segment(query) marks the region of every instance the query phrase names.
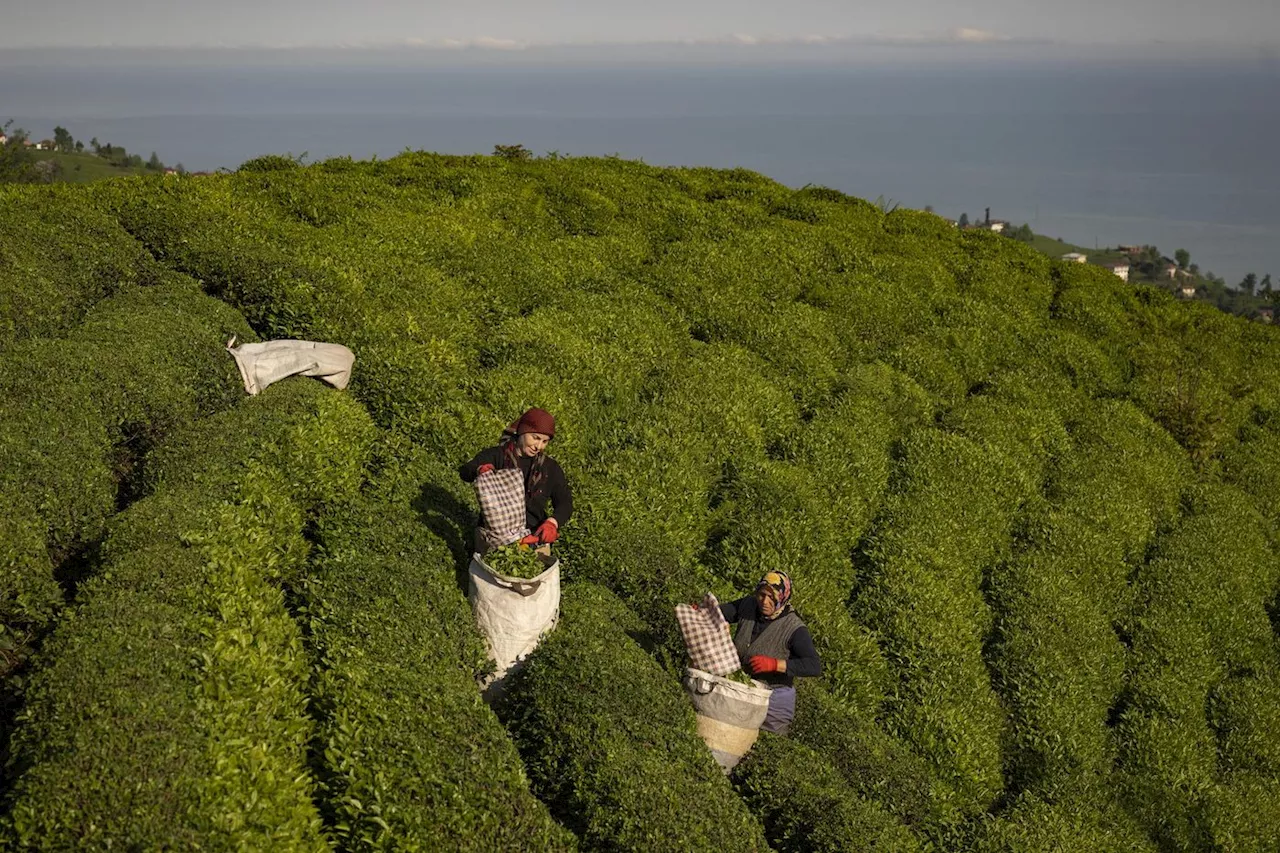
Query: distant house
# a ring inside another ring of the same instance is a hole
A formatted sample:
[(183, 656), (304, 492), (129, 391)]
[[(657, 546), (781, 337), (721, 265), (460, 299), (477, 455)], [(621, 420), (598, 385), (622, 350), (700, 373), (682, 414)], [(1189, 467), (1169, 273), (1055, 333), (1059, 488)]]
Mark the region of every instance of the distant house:
[(177, 169), (173, 168), (165, 168), (163, 174), (167, 176), (170, 175), (177, 175), (178, 173)]
[(1142, 254), (1146, 248), (1145, 246), (1129, 245), (1121, 245), (1116, 248), (1120, 252), (1127, 255), (1135, 255)]
[(55, 146), (53, 140), (46, 139), (39, 142), (35, 146), (37, 150), (53, 150)]
[(1196, 294), (1197, 287), (1192, 282), (1185, 282), (1178, 288), (1178, 295), (1187, 299), (1193, 298)]
[(1258, 321), (1266, 323), (1272, 323), (1274, 320), (1274, 307), (1269, 305), (1258, 308)]
[(1087, 261), (1087, 255), (1082, 253), (1074, 252), (1061, 255), (1061, 260), (1070, 262), (1083, 263)]
[(1131, 267), (1128, 261), (1111, 261), (1102, 263), (1101, 266), (1107, 269), (1124, 281), (1128, 281)]
[(0, 133), (0, 145), (6, 144), (8, 141), (8, 137), (4, 133)]
[(1175, 263), (1167, 262), (1161, 265), (1161, 269), (1165, 277), (1172, 279), (1176, 278), (1179, 272), (1179, 266)]
[(944, 217), (944, 221), (953, 227), (958, 227), (958, 220), (946, 217)]

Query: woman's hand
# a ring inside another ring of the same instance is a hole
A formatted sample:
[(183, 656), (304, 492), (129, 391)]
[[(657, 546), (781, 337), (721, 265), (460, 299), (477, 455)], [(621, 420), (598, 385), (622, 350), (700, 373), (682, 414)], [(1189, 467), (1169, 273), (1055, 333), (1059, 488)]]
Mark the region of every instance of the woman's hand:
[(776, 672), (781, 673), (786, 673), (786, 661), (762, 655), (752, 655), (748, 660), (748, 665), (753, 675), (758, 675)]
[(540, 543), (545, 544), (549, 544), (555, 542), (558, 537), (558, 522), (553, 518), (549, 518), (540, 525), (535, 532)]

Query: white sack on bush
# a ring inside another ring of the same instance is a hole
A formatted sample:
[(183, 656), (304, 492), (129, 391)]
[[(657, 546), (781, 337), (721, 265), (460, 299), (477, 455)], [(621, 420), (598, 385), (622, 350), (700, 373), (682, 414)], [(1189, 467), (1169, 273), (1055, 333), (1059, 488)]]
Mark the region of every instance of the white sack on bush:
[(351, 350), (339, 344), (294, 340), (278, 340), (234, 346), (234, 337), (227, 343), (227, 350), (234, 357), (248, 395), (256, 395), (273, 383), (288, 377), (298, 375), (318, 378), (340, 390), (347, 388), (355, 356)]

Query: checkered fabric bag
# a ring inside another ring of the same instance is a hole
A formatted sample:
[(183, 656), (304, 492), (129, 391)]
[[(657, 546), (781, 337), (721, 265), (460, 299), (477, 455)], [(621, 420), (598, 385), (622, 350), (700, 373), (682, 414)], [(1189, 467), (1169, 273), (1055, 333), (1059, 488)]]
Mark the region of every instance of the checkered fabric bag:
[(523, 473), (516, 468), (491, 470), (478, 476), (474, 483), (481, 511), (486, 538), (494, 548), (508, 544), (528, 534), (528, 529), (525, 524), (526, 516), (525, 486)]
[(682, 604), (675, 606), (676, 616), (693, 668), (718, 676), (726, 676), (740, 669), (740, 661), (728, 629), (728, 624), (721, 613), (717, 599), (712, 593), (708, 593), (698, 607)]

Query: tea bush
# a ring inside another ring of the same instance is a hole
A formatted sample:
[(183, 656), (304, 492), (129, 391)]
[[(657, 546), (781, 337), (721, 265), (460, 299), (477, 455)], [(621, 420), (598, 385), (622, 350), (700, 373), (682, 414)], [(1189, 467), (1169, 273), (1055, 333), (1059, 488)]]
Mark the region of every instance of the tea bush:
[(498, 720), (480, 698), (474, 678), (487, 657), (466, 601), (457, 588), (452, 557), (440, 541), (431, 536), (407, 503), (369, 499), (331, 506), (319, 522), (318, 538), (323, 551), (301, 588), (305, 622), (317, 660), (312, 699), (323, 712), (320, 723), (322, 805), (343, 849), (571, 849), (576, 839), (556, 825), (531, 793), (519, 757)]
[(1218, 485), (1191, 490), (1183, 523), (1159, 543), (1152, 560), (1143, 566), (1137, 578), (1140, 595), (1131, 617), (1132, 655), (1128, 677), (1130, 698), (1118, 725), (1121, 778), (1125, 780), (1131, 810), (1165, 843), (1189, 845), (1237, 832), (1223, 812), (1210, 827), (1204, 812), (1218, 785), (1219, 737), (1234, 747), (1230, 717), (1218, 718), (1223, 730), (1216, 735), (1207, 714), (1213, 696), (1233, 672), (1274, 665), (1275, 637), (1264, 606), (1276, 588), (1275, 557), (1269, 549), (1262, 520), (1253, 513), (1243, 493)]
[(1111, 853), (1131, 853), (1160, 850), (1143, 832), (1130, 815), (1126, 814), (1112, 795), (1095, 781), (1078, 777), (1071, 789), (1050, 800), (1035, 796), (1023, 796), (998, 818), (988, 820), (981, 825), (971, 847), (977, 851), (1015, 851), (1029, 853), (1069, 850), (1087, 850)]
[(243, 393), (233, 360), (222, 349), (228, 335), (249, 332), (235, 311), (200, 292), (191, 282), (126, 288), (92, 306), (82, 323), (56, 339), (27, 337), (4, 352), (0, 396), (6, 401), (0, 412), (0, 502), (14, 535), (3, 537), (6, 582), (0, 588), (0, 622), (13, 645), (14, 663), (25, 654), (25, 646), (50, 624), (62, 598), (53, 574), (100, 539), (108, 517), (140, 493), (141, 472), (150, 449), (165, 435), (194, 419), (227, 406)]
[[(423, 846), (433, 828), (460, 844), (572, 846), (520, 777), (588, 847), (703, 846), (727, 837), (762, 848), (765, 837), (693, 736), (675, 675), (685, 658), (671, 607), (713, 591), (722, 598), (745, 594), (765, 567), (787, 568), (824, 659), (825, 675), (802, 689), (793, 741), (761, 749), (822, 756), (812, 777), (790, 780), (831, 808), (771, 824), (781, 844), (897, 843), (899, 824), (936, 849), (1267, 848), (1275, 796), (1276, 473), (1270, 461), (1280, 418), (1277, 330), (1192, 306), (1086, 265), (1055, 262), (996, 234), (955, 230), (928, 213), (883, 208), (819, 186), (794, 191), (747, 170), (667, 169), (611, 158), (463, 157), (410, 152), (385, 161), (258, 159), (233, 174), (6, 190), (0, 196), (0, 429), (4, 639), (37, 636), (59, 607), (54, 573), (87, 570), (80, 605), (51, 639), (33, 685), (102, 667), (116, 696), (119, 641), (160, 621), (179, 649), (206, 649), (188, 616), (225, 588), (192, 586), (195, 576), (238, 577), (236, 560), (212, 561), (172, 533), (241, 510), (268, 526), (282, 556), (258, 589), (264, 652), (242, 660), (244, 673), (283, 672), (266, 723), (287, 766), (303, 731), (320, 789), (304, 773), (222, 789), (202, 803), (225, 803), (261, 782), (268, 813), (303, 847), (325, 834), (343, 846)], [(457, 585), (468, 559), (473, 496), (454, 471), (531, 404), (553, 410), (560, 426), (552, 449), (574, 484), (576, 512), (558, 542), (568, 597), (566, 616), (512, 713), (521, 759), (475, 696), (478, 645)], [(235, 411), (280, 407), (287, 417), (206, 418), (240, 395), (222, 340), (230, 335), (338, 341), (358, 354), (346, 396), (301, 381)], [(209, 721), (189, 699), (210, 669), (201, 658), (139, 644), (141, 693), (173, 713), (103, 785), (170, 777), (153, 770), (163, 742), (205, 744)], [(186, 793), (164, 800), (143, 784), (138, 846), (214, 844)], [(99, 731), (60, 710), (61, 730), (23, 723), (18, 755), (30, 756), (41, 738)], [(109, 591), (128, 565), (140, 596), (188, 595), (171, 614)], [(561, 688), (595, 666), (617, 676), (618, 694)], [(27, 821), (40, 767), (19, 760), (15, 800)], [(711, 816), (678, 837), (675, 816), (691, 802)], [(272, 592), (285, 585), (305, 630), (292, 628)], [(316, 719), (295, 729), (291, 700), (306, 694)], [(295, 640), (304, 633), (316, 667), (303, 679)], [(752, 763), (755, 790), (775, 784)], [(556, 738), (530, 734), (535, 715)]]
[(829, 694), (821, 685), (801, 681), (799, 688), (801, 698), (790, 734), (797, 741), (809, 747), (838, 770), (850, 791), (865, 800), (879, 804), (919, 836), (945, 846), (964, 828), (954, 791), (938, 777), (931, 767), (902, 740), (883, 730), (876, 721)]
[(898, 680), (887, 707), (895, 731), (924, 754), (955, 787), (968, 809), (984, 810), (1000, 791), (1000, 746), (1004, 719), (982, 659), (983, 641), (992, 620), (981, 590), (984, 568), (998, 560), (1006, 548), (1019, 493), (1007, 458), (986, 452), (970, 440), (932, 428), (916, 428), (904, 438), (898, 488), (890, 498), (866, 545), (867, 577), (855, 600), (855, 613), (882, 636), (883, 649)]
[[(102, 564), (45, 646), (45, 664), (34, 671), (13, 743), (16, 776), (5, 826), (10, 841), (24, 847), (138, 846), (325, 848), (305, 756), (311, 728), (305, 709), (306, 660), (298, 627), (285, 609), (280, 583), (297, 576), (306, 556), (304, 504), (293, 497), (340, 497), (359, 482), (367, 420), (356, 405), (314, 383), (287, 383), (193, 427), (193, 434), (174, 438), (176, 448), (162, 464), (178, 476), (119, 516), (102, 547)], [(227, 437), (218, 449), (205, 442), (212, 435)]]
[(8, 186), (0, 191), (0, 354), (24, 339), (59, 335), (79, 323), (96, 303), (122, 289), (166, 282), (177, 278), (148, 255), (112, 217), (100, 211), (82, 187), (60, 184), (34, 188)]
[(695, 849), (765, 850), (767, 846), (760, 826), (737, 797), (695, 730), (694, 713), (679, 683), (649, 658), (634, 637), (643, 637), (644, 625), (618, 598), (591, 584), (577, 584), (565, 590), (560, 624), (529, 658), (526, 668), (514, 676), (508, 699), (509, 728), (525, 760), (534, 791), (551, 806), (553, 814), (580, 837), (585, 847), (620, 850)]
[(849, 790), (844, 778), (822, 759), (821, 754), (797, 742), (765, 733), (746, 758), (734, 771), (734, 778), (748, 807), (763, 818), (766, 834), (773, 849), (781, 851), (918, 851), (921, 847), (909, 830), (876, 804), (865, 800)]

